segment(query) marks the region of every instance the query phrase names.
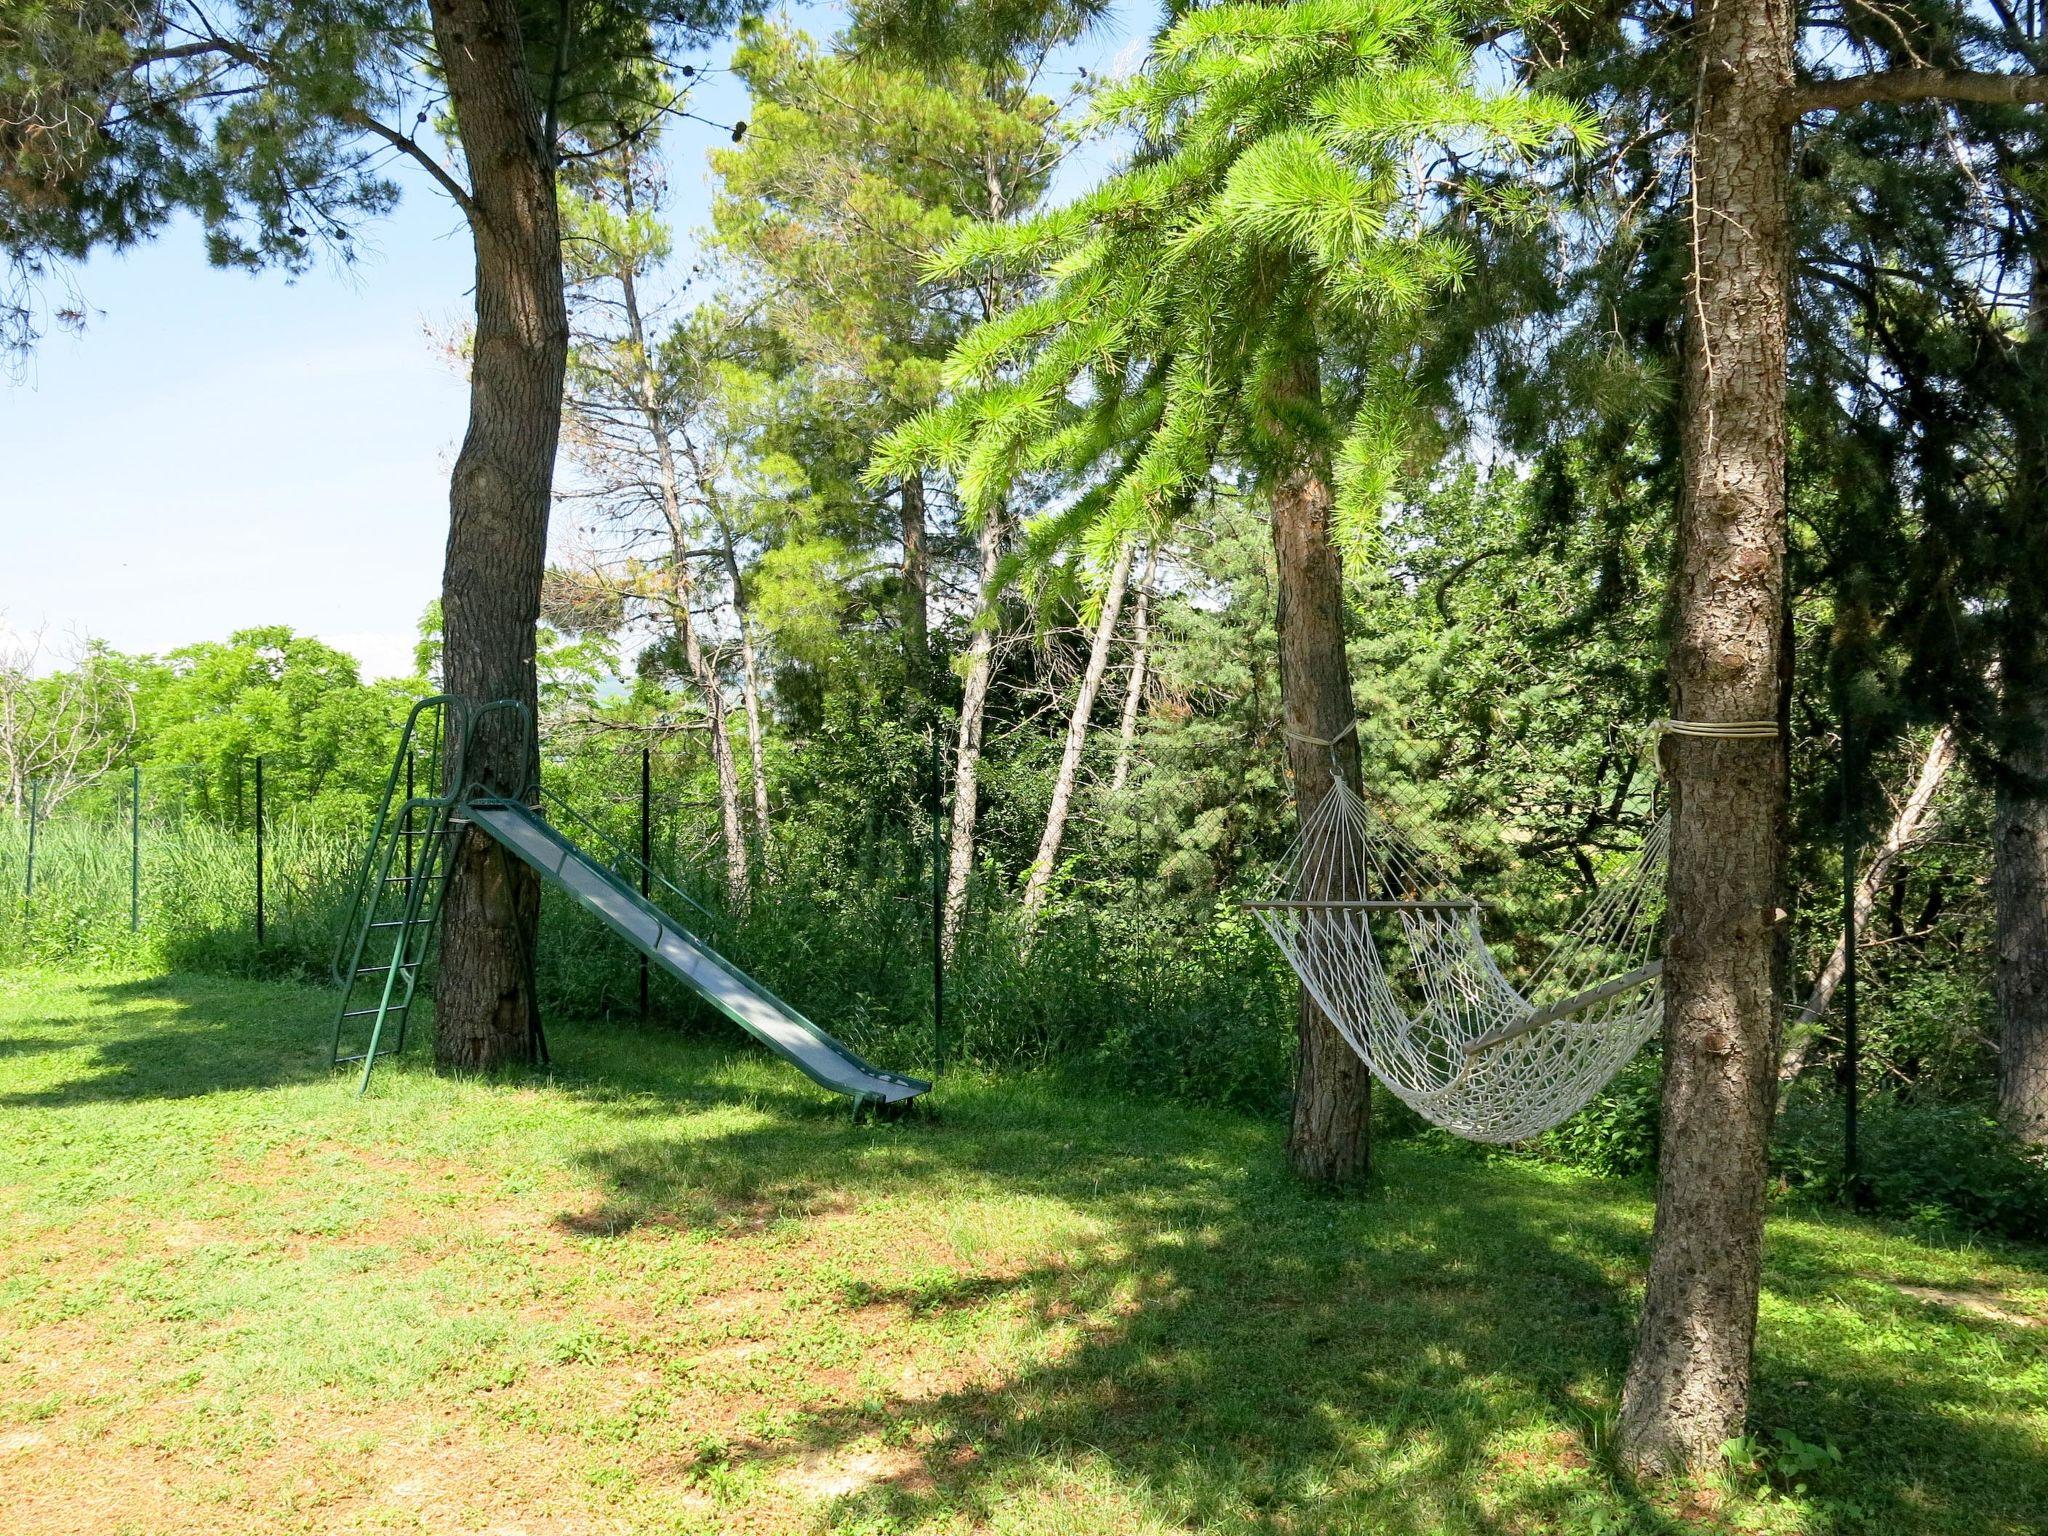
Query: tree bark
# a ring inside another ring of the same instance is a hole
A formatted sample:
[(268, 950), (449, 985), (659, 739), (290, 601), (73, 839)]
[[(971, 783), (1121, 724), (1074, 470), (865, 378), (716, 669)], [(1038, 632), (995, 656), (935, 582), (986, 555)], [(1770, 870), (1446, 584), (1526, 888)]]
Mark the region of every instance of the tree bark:
[[(431, 0), (432, 25), (471, 185), (467, 208), (475, 249), (476, 320), (468, 427), (452, 477), (443, 588), (445, 687), (475, 700), (517, 699), (531, 712), (538, 707), (535, 644), (568, 343), (553, 158), (528, 74), (517, 7), (506, 0)], [(498, 858), (487, 839), (471, 834), (457, 848), (444, 900), (436, 1001), (436, 1061), (447, 1067), (484, 1070), (531, 1055), (538, 1018), (525, 964), (538, 930), (539, 886), (525, 866)], [(533, 734), (519, 731), (501, 713), (479, 734), (467, 765), (468, 777), (510, 792), (526, 791), (539, 771)]]
[(1664, 1073), (1657, 1210), (1640, 1332), (1623, 1391), (1617, 1438), (1622, 1457), (1638, 1472), (1707, 1467), (1746, 1423), (1760, 1282), (1766, 1167), (1779, 1051), (1786, 799), (1784, 598), (1789, 128), (1779, 104), (1792, 79), (1794, 18), (1784, 0), (1699, 0), (1702, 66), (1692, 145), (1692, 267), (1681, 395), (1683, 466), (1676, 565), (1671, 689), (1674, 718), (1711, 722), (1779, 720), (1778, 739), (1667, 738), (1665, 748), (1674, 788), (1663, 1037)]
[(1149, 546), (1134, 606), (1132, 656), (1130, 674), (1122, 707), (1117, 751), (1109, 787), (1111, 796), (1119, 795), (1128, 781), (1147, 678), (1150, 620), (1150, 604), (1156, 567), (1157, 546), (1155, 542)]
[(686, 664), (706, 703), (709, 742), (719, 794), (721, 843), (726, 865), (728, 897), (736, 904), (745, 902), (750, 891), (746, 836), (741, 809), (741, 791), (732, 744), (729, 711), (717, 671), (696, 632), (690, 606), (693, 588), (679, 552), (673, 570), (672, 618), (676, 636), (683, 646)]
[(1035, 919), (1044, 904), (1057, 863), (1090, 725), (1122, 609), (1134, 547), (1128, 539), (1118, 549), (1103, 596), (1090, 651), (1069, 720), (1062, 755), (1044, 828), (1023, 894), (1022, 905), (1027, 924)]
[(761, 700), (763, 696), (752, 624), (743, 579), (729, 530), (722, 536), (741, 655), (742, 700), (747, 724), (751, 774), (752, 805), (761, 881), (766, 884), (771, 882), (768, 854), (770, 811), (765, 765), (765, 730)]
[[(1996, 790), (1993, 835), (1993, 883), (1995, 922), (1994, 994), (1999, 1016), (1998, 1116), (2008, 1132), (2025, 1142), (2048, 1145), (2048, 798), (2003, 782)], [(2034, 776), (2048, 775), (2048, 754), (2039, 743), (2048, 733), (2048, 697), (2038, 693), (2029, 702), (2036, 742), (2010, 750), (2014, 770)]]
[(1995, 926), (1994, 994), (2000, 1017), (1998, 1107), (2000, 1121), (2014, 1137), (2033, 1144), (2048, 1144), (2048, 795), (2041, 790), (2048, 777), (2048, 634), (2048, 496), (2048, 443), (2044, 443), (2039, 390), (2048, 378), (2048, 240), (2037, 234), (2028, 321), (2026, 378), (2040, 382), (2023, 399), (2015, 427), (2016, 449), (2011, 524), (2020, 542), (2021, 558), (2010, 598), (2012, 634), (2000, 669), (2013, 777), (2001, 780), (1995, 792), (1993, 858)]
[(979, 535), (979, 586), (981, 605), (970, 643), (958, 726), (942, 943), (943, 955), (950, 960), (965, 922), (975, 852), (978, 808), (978, 770), (986, 705), (992, 676), (998, 597), (996, 581), (1003, 548), (1005, 518), (1000, 508), (989, 513)]
[[(1304, 817), (1328, 792), (1339, 771), (1354, 789), (1361, 783), (1354, 706), (1346, 649), (1341, 559), (1332, 534), (1333, 498), (1328, 474), (1321, 465), (1305, 465), (1284, 476), (1273, 491), (1271, 505), (1277, 584), (1277, 624), (1282, 706), (1297, 814)], [(1337, 1187), (1361, 1181), (1370, 1171), (1371, 1081), (1365, 1065), (1303, 988), (1299, 996), (1296, 1082), (1288, 1145), (1289, 1164), (1298, 1177), (1317, 1184)], [(1306, 368), (1296, 387), (1313, 391), (1315, 378)]]
[(903, 552), (903, 622), (906, 672), (913, 688), (929, 693), (932, 684), (929, 633), (929, 565), (926, 493), (922, 475), (914, 472), (903, 479), (899, 494), (900, 535)]
[[(1931, 824), (1934, 801), (1958, 751), (1955, 729), (1945, 725), (1936, 732), (1905, 801), (1900, 806), (1870, 862), (1860, 874), (1851, 927), (1859, 939), (1865, 929), (1879, 892), (1884, 888), (1900, 858), (1926, 834)], [(1793, 1080), (1804, 1068), (1822, 1033), (1816, 1027), (1827, 1011), (1846, 968), (1847, 936), (1840, 936), (1788, 1031), (1789, 1041), (1781, 1058), (1778, 1075), (1781, 1086)]]

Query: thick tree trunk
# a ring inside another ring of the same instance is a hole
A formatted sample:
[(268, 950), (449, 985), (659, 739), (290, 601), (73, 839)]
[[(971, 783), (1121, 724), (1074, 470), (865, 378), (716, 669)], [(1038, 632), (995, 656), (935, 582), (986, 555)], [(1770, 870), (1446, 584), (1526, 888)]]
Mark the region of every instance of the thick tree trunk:
[[(2048, 1144), (2048, 798), (2017, 785), (2001, 784), (1996, 792), (1993, 838), (1993, 881), (1995, 920), (1994, 992), (2000, 1021), (1999, 1044), (1998, 1109), (2000, 1121), (2012, 1135), (2031, 1143)], [(2030, 776), (2048, 777), (2048, 693), (2036, 692), (2032, 699), (2034, 742), (2010, 751), (2013, 769)]]
[(1109, 787), (1111, 796), (1119, 795), (1128, 781), (1146, 684), (1149, 652), (1150, 604), (1156, 567), (1157, 546), (1155, 542), (1149, 546), (1134, 606), (1132, 654), (1129, 678), (1122, 706), (1117, 751)]
[[(2013, 1136), (2037, 1144), (2048, 1144), (2048, 798), (2019, 785), (2001, 784), (1996, 792), (1993, 835), (1993, 883), (1995, 918), (1994, 994), (1999, 1015), (1998, 1113), (2001, 1122)], [(2009, 748), (2013, 769), (2028, 776), (2048, 776), (2048, 693), (2036, 692), (2030, 700), (2035, 741)]]
[(913, 688), (928, 691), (932, 685), (929, 634), (929, 567), (926, 490), (922, 474), (912, 473), (900, 485), (899, 502), (900, 535), (903, 552), (903, 641), (907, 674)]
[(1784, 593), (1789, 134), (1779, 104), (1792, 79), (1794, 16), (1781, 0), (1700, 0), (1702, 81), (1693, 131), (1692, 243), (1695, 263), (1686, 319), (1682, 414), (1683, 455), (1671, 676), (1674, 717), (1705, 722), (1779, 720), (1778, 740), (1670, 737), (1665, 748), (1674, 786), (1663, 1044), (1664, 1078), (1657, 1211), (1640, 1332), (1624, 1388), (1618, 1430), (1621, 1455), (1640, 1472), (1709, 1465), (1746, 1422), (1760, 1282), (1767, 1151), (1778, 1066), (1786, 768), (1783, 735)]
[[(2048, 664), (2048, 454), (2038, 392), (2014, 424), (2017, 443), (2012, 524), (2021, 542), (2020, 575), (2013, 584), (2012, 636), (2001, 670), (2014, 779), (2000, 783), (1995, 798), (1993, 868), (1996, 944), (1993, 987), (2000, 1017), (1998, 1110), (2001, 1123), (2018, 1139), (2048, 1145), (2048, 792)], [(2048, 237), (2037, 237), (2024, 376), (2048, 382)]]
[(1034, 920), (1044, 903), (1056, 868), (1087, 737), (1123, 605), (1133, 553), (1133, 544), (1127, 540), (1118, 550), (1102, 600), (1089, 655), (1070, 717), (1061, 758), (1041, 839), (1026, 882), (1022, 904), (1027, 923)]
[[(437, 49), (472, 186), (467, 212), (475, 246), (476, 321), (468, 428), (452, 477), (443, 591), (445, 687), (477, 700), (511, 698), (537, 710), (535, 643), (568, 342), (552, 154), (529, 80), (516, 6), (505, 0), (431, 0)], [(436, 1060), (445, 1066), (478, 1070), (529, 1057), (537, 1018), (524, 962), (538, 930), (538, 880), (516, 862), (508, 870), (485, 838), (471, 835), (458, 848), (444, 901), (436, 1000)], [(525, 789), (538, 769), (534, 740), (500, 715), (475, 743), (467, 775), (511, 792)]]
[(981, 612), (978, 616), (970, 643), (958, 726), (942, 942), (944, 957), (951, 959), (965, 920), (976, 845), (978, 806), (978, 770), (985, 712), (992, 675), (999, 592), (994, 588), (1003, 550), (1005, 520), (1000, 510), (990, 512), (979, 535)]
[[(1360, 782), (1353, 698), (1346, 654), (1341, 558), (1332, 535), (1333, 496), (1326, 472), (1307, 466), (1284, 478), (1272, 495), (1272, 529), (1277, 573), (1277, 626), (1283, 715), (1298, 815), (1305, 816), (1328, 791), (1337, 771), (1356, 789)], [(1362, 1180), (1370, 1169), (1370, 1077), (1367, 1069), (1304, 989), (1300, 995), (1295, 1095), (1288, 1147), (1290, 1166), (1299, 1177), (1319, 1184), (1339, 1186)]]
[[(1934, 802), (1957, 753), (1957, 737), (1952, 727), (1944, 726), (1936, 732), (1905, 801), (1901, 804), (1871, 860), (1859, 876), (1851, 928), (1860, 939), (1878, 897), (1903, 855), (1926, 835), (1932, 823)], [(1825, 1015), (1846, 970), (1847, 936), (1840, 936), (1790, 1027), (1778, 1074), (1781, 1085), (1794, 1079), (1804, 1068), (1821, 1035), (1818, 1024)]]

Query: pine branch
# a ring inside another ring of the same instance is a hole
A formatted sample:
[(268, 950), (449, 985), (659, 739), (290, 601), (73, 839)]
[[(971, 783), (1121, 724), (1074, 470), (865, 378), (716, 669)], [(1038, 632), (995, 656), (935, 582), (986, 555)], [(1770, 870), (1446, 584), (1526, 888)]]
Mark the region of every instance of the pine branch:
[(2013, 74), (1913, 67), (1810, 82), (1786, 93), (1784, 115), (1791, 122), (1813, 111), (1850, 110), (1869, 104), (1910, 104), (1933, 101), (1957, 101), (1997, 105), (2017, 105), (2048, 102), (2048, 74)]

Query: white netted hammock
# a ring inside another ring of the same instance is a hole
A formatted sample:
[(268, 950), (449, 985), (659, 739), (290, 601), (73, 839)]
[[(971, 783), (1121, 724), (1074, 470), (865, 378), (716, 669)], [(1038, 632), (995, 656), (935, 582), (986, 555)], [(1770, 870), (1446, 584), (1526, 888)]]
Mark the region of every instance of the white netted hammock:
[(1504, 974), (1482, 936), (1479, 905), (1456, 889), (1439, 865), (1336, 776), (1332, 789), (1310, 813), (1276, 875), (1270, 899), (1247, 904), (1283, 952), (1313, 999), (1380, 1081), (1427, 1119), (1471, 1140), (1511, 1144), (1559, 1124), (1582, 1108), (1660, 1027), (1662, 962), (1654, 955), (1670, 827), (1660, 817), (1627, 865), (1602, 882), (1572, 928), (1518, 987)]

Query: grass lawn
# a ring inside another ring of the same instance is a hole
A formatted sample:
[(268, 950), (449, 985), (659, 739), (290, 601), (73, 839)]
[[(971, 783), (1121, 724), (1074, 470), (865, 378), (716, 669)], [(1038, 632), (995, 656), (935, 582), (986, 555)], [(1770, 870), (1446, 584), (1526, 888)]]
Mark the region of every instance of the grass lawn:
[(1062, 1092), (1045, 1081), (949, 1080), (930, 1120), (869, 1126), (765, 1057), (628, 1030), (556, 1026), (554, 1073), (514, 1082), (447, 1082), (413, 1066), (382, 1072), (365, 1101), (323, 1066), (327, 994), (224, 980), (15, 973), (0, 979), (0, 1522), (7, 1533), (980, 1531), (1082, 1536), (1160, 1532), (2040, 1532), (2048, 1529), (2048, 1254), (1922, 1236), (1832, 1215), (1774, 1220), (1760, 1343), (1759, 1425), (1778, 1454), (1698, 1487), (1637, 1494), (1609, 1474), (1606, 1445), (1650, 1223), (1646, 1191), (1520, 1164), (1389, 1147), (1373, 1191), (1341, 1202), (1291, 1187), (1270, 1122)]

